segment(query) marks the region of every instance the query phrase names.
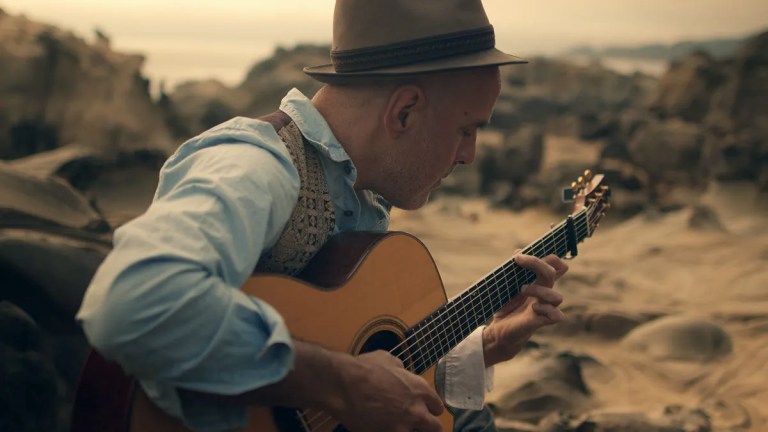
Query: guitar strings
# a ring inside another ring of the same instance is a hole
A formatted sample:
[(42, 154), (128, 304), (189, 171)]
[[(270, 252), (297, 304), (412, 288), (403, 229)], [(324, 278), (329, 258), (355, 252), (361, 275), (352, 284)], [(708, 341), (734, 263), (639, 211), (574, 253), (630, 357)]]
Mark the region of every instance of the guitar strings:
[[(539, 248), (533, 247), (530, 252), (534, 252), (534, 256), (538, 252), (543, 252), (541, 251), (536, 251), (542, 247), (545, 248), (553, 243), (556, 245), (560, 241), (567, 241), (566, 237), (566, 233), (561, 234), (556, 232), (555, 236), (547, 235), (542, 239), (543, 241)], [(323, 412), (319, 412), (317, 415), (306, 421), (306, 422), (311, 429), (315, 429), (315, 427), (320, 427), (335, 419)], [(584, 227), (580, 226), (582, 223), (577, 222), (576, 232), (580, 235), (585, 235), (588, 231), (588, 226), (587, 221), (592, 222), (594, 217), (594, 207), (590, 206), (586, 213), (587, 215), (583, 223)], [(488, 284), (492, 280), (493, 284), (491, 288), (496, 290), (495, 294), (499, 293), (502, 286), (498, 284), (499, 280), (495, 280), (491, 279), (491, 280), (483, 281), (481, 283)], [(511, 260), (488, 275), (493, 277), (500, 270), (506, 270), (505, 267), (512, 267), (515, 263)], [(480, 305), (484, 314), (486, 312), (486, 306), (490, 306), (492, 310), (494, 308), (493, 304), (487, 304), (483, 301)], [(397, 346), (394, 348), (396, 349), (403, 345), (404, 343), (413, 338), (417, 334), (415, 334), (408, 338), (407, 338)], [(426, 337), (431, 333), (435, 331), (439, 327), (435, 327), (425, 334), (419, 339), (417, 341)], [(326, 417), (322, 422), (315, 426), (310, 425), (321, 418)], [(515, 272), (513, 276), (517, 285), (517, 270), (521, 268), (519, 267), (513, 270)], [(480, 283), (473, 286), (469, 291), (473, 289), (477, 290), (481, 288)], [(305, 413), (298, 411), (297, 416), (304, 417)], [(515, 287), (516, 292), (514, 295), (519, 295), (519, 288)], [(504, 277), (505, 282), (508, 281), (507, 275), (505, 272)], [(411, 355), (405, 359), (411, 361), (413, 356)], [(449, 312), (447, 309), (437, 317)], [(558, 230), (562, 225), (562, 222), (558, 227), (552, 230)], [(466, 304), (460, 307), (466, 311)], [(476, 305), (472, 302), (472, 309), (474, 310)], [(417, 367), (424, 367), (423, 364)], [(531, 246), (536, 246), (536, 242)], [(456, 312), (456, 309), (450, 312)], [(445, 328), (441, 328), (441, 330), (446, 330)]]
[[(507, 271), (516, 264), (512, 259), (492, 272), (476, 284), (465, 291), (462, 295), (469, 294), (487, 288), (496, 289), (493, 293), (486, 293), (496, 295), (502, 291), (498, 288), (508, 287), (511, 275), (516, 285), (520, 285), (518, 282), (518, 270), (524, 273), (529, 270), (518, 267), (509, 272)], [(566, 222), (563, 222), (553, 229), (554, 233), (546, 235), (539, 241), (535, 242), (531, 245), (536, 247), (527, 248), (519, 253), (530, 253), (542, 255), (549, 250), (553, 243), (557, 246), (562, 239), (566, 242), (562, 244), (567, 244), (567, 233), (561, 233), (556, 231)], [(442, 330), (446, 329), (435, 326), (415, 341), (411, 340), (420, 334), (416, 332), (404, 340), (390, 351), (391, 353), (409, 342), (418, 342), (430, 335), (439, 328)], [(577, 221), (576, 233), (585, 237), (588, 232), (588, 226), (587, 221), (592, 222), (593, 216), (588, 210), (586, 216), (582, 222)], [(453, 309), (448, 308), (432, 319), (435, 323), (440, 319), (445, 323), (447, 314), (458, 312), (462, 312), (455, 308)], [(480, 299), (483, 314), (486, 312), (486, 306), (494, 307), (492, 303), (493, 299), (492, 295)], [(467, 313), (467, 306), (472, 306), (473, 312), (478, 305), (472, 302), (468, 305), (465, 303), (457, 306)], [(413, 355), (402, 359), (404, 362), (413, 360)], [(486, 304), (485, 300), (491, 297), (490, 304)], [(516, 287), (517, 292), (512, 296), (519, 295), (519, 291)], [(503, 277), (503, 281), (498, 278), (499, 274)], [(420, 368), (424, 366), (424, 364), (416, 366)], [(481, 324), (476, 321), (475, 325)]]
[[(306, 411), (297, 411), (297, 416), (300, 417), (303, 424), (307, 425), (310, 431), (323, 426), (329, 421), (334, 421), (333, 417), (322, 411), (318, 413), (313, 417), (309, 419), (304, 418)], [(576, 222), (575, 232), (580, 235), (584, 235), (584, 239), (589, 233), (589, 228), (598, 218), (595, 214), (598, 205), (593, 204), (585, 209), (586, 216), (582, 222)], [(566, 222), (562, 222), (556, 228), (552, 228), (555, 234), (547, 234), (540, 240), (542, 243), (540, 247), (546, 247), (553, 244), (556, 246), (560, 240), (567, 242), (567, 233), (560, 234), (556, 231)], [(514, 260), (512, 259), (495, 270), (465, 292), (481, 289), (481, 283), (486, 284), (490, 281), (482, 280), (492, 276), (500, 270), (506, 271), (505, 267), (511, 267), (515, 265)], [(401, 347), (418, 335), (418, 331), (402, 341), (390, 351), (390, 353)], [(500, 293), (504, 285), (498, 284), (499, 280), (493, 280), (493, 285), (491, 288), (496, 290), (494, 294)], [(419, 342), (439, 328), (436, 325), (433, 329), (422, 335), (414, 342)], [(487, 305), (481, 300), (482, 313), (486, 313), (486, 306), (494, 307), (492, 303)], [(404, 359), (401, 359), (405, 365), (413, 359), (413, 353)], [(323, 417), (327, 417), (322, 422), (315, 426), (310, 425)], [(518, 267), (513, 270), (514, 274), (515, 284), (517, 284), (517, 270), (522, 268)], [(449, 312), (449, 307), (443, 312), (434, 319), (442, 317)], [(516, 292), (513, 297), (519, 295), (519, 287), (514, 287)], [(533, 247), (530, 252), (536, 253), (537, 248)], [(505, 282), (508, 281), (506, 272), (504, 275)], [(530, 246), (534, 246), (540, 241), (536, 241)], [(461, 306), (466, 313), (466, 305)], [(472, 302), (472, 309), (475, 310), (475, 304)], [(454, 310), (449, 313), (454, 313), (458, 311)], [(418, 367), (423, 367), (427, 364), (423, 364)], [(527, 248), (518, 253), (525, 252)], [(483, 289), (489, 286), (483, 285)], [(547, 252), (545, 250), (537, 252)], [(446, 330), (446, 328), (441, 328), (441, 330)]]
[[(426, 337), (440, 341), (440, 348), (444, 348), (442, 342), (452, 337), (456, 340), (455, 326), (444, 327), (450, 318), (470, 311), (476, 314), (480, 313), (485, 314), (490, 310), (497, 309), (493, 303), (503, 291), (512, 292), (508, 289), (513, 279), (515, 287), (513, 297), (519, 294), (519, 280), (525, 278), (525, 273), (529, 271), (520, 267), (515, 267), (516, 263), (512, 260), (500, 267), (462, 294), (471, 294), (486, 289), (485, 296), (475, 298), (479, 300), (479, 304), (474, 301), (468, 302), (457, 302), (453, 308), (448, 308), (430, 321), (435, 325), (426, 332), (418, 331), (411, 335), (390, 351), (391, 353), (409, 342), (414, 344), (423, 341)], [(543, 255), (552, 245), (567, 242), (566, 233), (549, 239), (537, 247), (519, 252), (535, 255)], [(400, 359), (407, 365), (412, 361), (414, 369), (420, 369), (436, 359), (431, 356), (422, 363), (414, 362), (415, 353), (411, 352), (409, 356)], [(476, 321), (474, 325), (478, 326), (482, 323)], [(434, 335), (437, 330), (440, 334)], [(437, 359), (441, 358), (437, 354)], [(478, 306), (481, 310), (477, 311)]]
[[(446, 314), (464, 315), (468, 312), (490, 316), (487, 307), (492, 311), (501, 309), (493, 304), (500, 294), (513, 292), (512, 297), (519, 295), (519, 276), (526, 282), (524, 274), (530, 270), (517, 267), (509, 271), (516, 264), (512, 259), (491, 273), (483, 280), (464, 292), (462, 295), (486, 289), (485, 295), (481, 297), (476, 296), (473, 298), (481, 300), (479, 304), (473, 300), (469, 302), (457, 302), (454, 308), (448, 308), (442, 313), (433, 319), (434, 327), (414, 342), (418, 342), (429, 336), (440, 343), (440, 349), (444, 349), (443, 342), (447, 342), (448, 346), (457, 339), (462, 339), (466, 336), (464, 323), (460, 323), (460, 334), (456, 334), (457, 326), (444, 326), (452, 316), (446, 318)], [(540, 256), (551, 250), (554, 241), (556, 251), (557, 246), (567, 234), (563, 233), (547, 239), (539, 244), (533, 244), (533, 246), (520, 252)], [(421, 369), (439, 359), (442, 355), (434, 350), (434, 355), (430, 355), (425, 363), (420, 363), (413, 361), (414, 353), (403, 359), (404, 363), (412, 361), (415, 370)], [(588, 232), (587, 219), (591, 222), (594, 216), (588, 213), (585, 219), (576, 230), (579, 235), (584, 235)], [(390, 353), (418, 335), (418, 331), (397, 346)], [(438, 328), (440, 331), (447, 330), (437, 335), (432, 335)], [(514, 282), (514, 289), (509, 291), (510, 282)], [(478, 327), (482, 323), (475, 320), (474, 327)], [(561, 244), (567, 244), (567, 239)], [(435, 343), (431, 348), (437, 348)], [(482, 309), (478, 312), (478, 306)], [(420, 359), (424, 360), (423, 354)]]
[[(504, 282), (508, 281), (506, 270), (516, 264), (511, 260), (489, 274), (491, 278), (476, 284), (466, 292), (488, 289), (493, 290), (488, 292), (489, 298), (498, 295), (504, 287)], [(455, 340), (455, 326), (444, 327), (435, 325), (426, 332), (416, 332), (404, 340), (390, 351), (391, 353), (409, 342), (415, 344), (427, 338), (440, 340), (440, 348), (443, 348), (442, 337), (447, 335), (450, 339), (449, 330)], [(463, 311), (466, 312), (470, 305), (473, 312), (477, 312), (476, 307), (480, 306), (483, 314), (494, 309), (492, 302), (487, 301), (483, 298), (480, 303), (462, 304), (457, 308), (448, 308), (435, 318), (433, 323), (440, 319), (445, 320), (446, 316), (454, 316)], [(316, 430), (334, 419), (325, 412), (320, 411), (310, 418), (302, 420), (310, 426), (310, 431)], [(416, 354), (406, 349), (409, 354), (405, 359), (399, 357), (406, 367), (413, 372), (431, 363), (435, 362), (432, 354), (424, 363), (411, 362)], [(538, 248), (534, 248), (529, 251), (535, 255), (538, 249), (567, 241), (567, 234), (560, 233), (548, 239)], [(517, 285), (517, 271), (523, 269), (518, 267), (513, 270), (513, 277)], [(499, 278), (492, 278), (497, 272), (504, 275), (504, 281)], [(298, 411), (296, 415), (303, 417), (311, 413)], [(513, 297), (519, 294), (519, 289), (515, 286)], [(578, 229), (579, 235), (584, 233), (583, 229)], [(436, 351), (434, 356), (439, 358)], [(320, 423), (314, 424), (321, 419)]]
[[(514, 262), (511, 260), (489, 274), (486, 278), (490, 278), (475, 285), (465, 292), (489, 288), (494, 291), (487, 293), (492, 297), (499, 294), (504, 286), (509, 280), (509, 274), (504, 272), (510, 267), (514, 266)], [(389, 352), (394, 351), (409, 341), (418, 342), (428, 337), (437, 330), (441, 333), (435, 336), (439, 338), (444, 335), (448, 335), (447, 330), (454, 330), (451, 335), (456, 339), (455, 326), (447, 327), (439, 326), (435, 326), (427, 332), (417, 332), (407, 338)], [(494, 309), (494, 305), (481, 299), (480, 305), (474, 303), (468, 304), (464, 303), (459, 306), (459, 308), (447, 309), (435, 318), (435, 322), (440, 318), (445, 318), (445, 315), (455, 315), (459, 312), (466, 311), (470, 305), (472, 310), (475, 314), (477, 306), (481, 306), (483, 315), (488, 312), (487, 308)], [(546, 249), (554, 243), (556, 245), (560, 242), (567, 242), (566, 234), (555, 231), (555, 233), (544, 237), (544, 242), (537, 247), (531, 248), (530, 252), (536, 255), (542, 247)], [(302, 420), (313, 430), (317, 427), (321, 427), (333, 418), (323, 412), (319, 412), (311, 418)], [(411, 354), (402, 360), (405, 366), (414, 371), (430, 363), (434, 363), (434, 359), (430, 356), (429, 361), (421, 364), (414, 363), (409, 365), (415, 354)], [(517, 286), (517, 271), (522, 268), (518, 267), (513, 270), (513, 277)], [(303, 417), (311, 413), (306, 412), (297, 412), (298, 416)], [(580, 235), (586, 231), (580, 226), (577, 230)], [(321, 419), (324, 421), (314, 426), (312, 424)], [(500, 273), (504, 276), (504, 281), (497, 277)], [(520, 293), (516, 286), (515, 289), (516, 292), (513, 297)], [(554, 230), (561, 228), (562, 224), (554, 229)], [(441, 339), (440, 347), (442, 350), (443, 346)], [(415, 337), (419, 338), (415, 341), (411, 341)]]
[[(566, 239), (567, 233), (562, 233), (557, 231), (566, 223), (563, 222), (553, 229), (554, 233), (547, 234), (540, 239), (529, 246), (538, 246), (530, 249), (527, 248), (519, 253), (530, 252), (539, 253), (547, 251), (540, 251), (541, 247), (548, 248), (553, 244), (557, 245), (560, 242)], [(504, 274), (505, 280), (509, 273), (504, 273), (511, 267), (515, 265), (514, 261), (510, 260), (489, 274), (479, 282), (465, 291), (462, 295), (470, 293), (486, 287), (491, 283), (495, 284), (499, 282), (498, 279), (493, 279), (500, 274)], [(398, 345), (391, 350), (393, 351), (401, 347), (415, 337), (419, 336), (419, 333), (415, 333), (404, 340)], [(585, 222), (583, 227), (577, 226), (576, 230), (579, 235), (584, 235), (587, 231)], [(436, 321), (439, 318), (444, 318), (446, 314), (454, 311), (447, 309), (432, 319)], [(432, 331), (425, 333), (425, 336), (429, 335)], [(583, 225), (579, 221), (577, 225)], [(513, 276), (519, 276), (516, 272)], [(515, 271), (522, 268), (518, 267)], [(541, 243), (540, 245), (536, 245), (536, 243)]]
[[(558, 227), (553, 229), (555, 234), (549, 234), (544, 236), (540, 242), (535, 242), (530, 246), (536, 246), (536, 243), (540, 243), (539, 248), (533, 247), (530, 252), (536, 254), (541, 247), (545, 248), (553, 243), (556, 245), (560, 241), (567, 241), (566, 237), (566, 233), (559, 233), (557, 230), (566, 222), (562, 222)], [(579, 235), (585, 235), (588, 231), (588, 226), (587, 221), (592, 222), (595, 206), (590, 206), (585, 213), (587, 215), (582, 223), (576, 221), (576, 230)], [(327, 416), (325, 420), (315, 427), (319, 427), (334, 419), (321, 411), (317, 415), (306, 421), (309, 425), (322, 417)], [(494, 280), (493, 279), (486, 281), (482, 281), (485, 285), (492, 281), (493, 285), (491, 288), (496, 290), (495, 294), (499, 293), (502, 286), (498, 284), (499, 280)], [(506, 270), (505, 267), (512, 267), (515, 263), (511, 260), (488, 275), (493, 277), (500, 270)], [(417, 342), (425, 338), (439, 328), (435, 327), (420, 337)], [(391, 351), (391, 352), (403, 345), (418, 334), (414, 334), (402, 342)], [(490, 306), (492, 310), (494, 308), (493, 304), (486, 304), (485, 302), (481, 302), (482, 311), (487, 313), (486, 306)], [(469, 291), (473, 289), (477, 290), (481, 288), (479, 283), (473, 286)], [(515, 283), (517, 283), (517, 270), (521, 268), (519, 267), (514, 270)], [(437, 318), (449, 312), (447, 308), (446, 310), (436, 317)], [(412, 359), (413, 355), (411, 355), (404, 360), (410, 361)], [(299, 412), (296, 414), (303, 418), (304, 414), (305, 413)], [(515, 295), (519, 294), (519, 290), (516, 286), (515, 290), (518, 291)], [(507, 281), (507, 274), (504, 274), (505, 281)], [(467, 309), (464, 304), (461, 308)], [(417, 366), (420, 367), (424, 367), (424, 364)], [(472, 304), (474, 310), (476, 305)], [(454, 309), (452, 313), (457, 312)], [(446, 330), (445, 328), (441, 328), (441, 330)]]

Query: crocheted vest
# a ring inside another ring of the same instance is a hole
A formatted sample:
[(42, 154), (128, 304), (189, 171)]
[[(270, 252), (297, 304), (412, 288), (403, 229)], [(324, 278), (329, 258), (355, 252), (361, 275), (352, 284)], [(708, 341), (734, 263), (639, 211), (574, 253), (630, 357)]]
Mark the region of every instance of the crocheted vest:
[(280, 110), (258, 119), (271, 123), (286, 146), (299, 175), (300, 181), (298, 200), (289, 219), (276, 243), (270, 250), (263, 252), (254, 272), (261, 273), (278, 273), (288, 275), (296, 275), (303, 269), (331, 236), (335, 227), (335, 214), (317, 149), (306, 141), (299, 129), (289, 116)]

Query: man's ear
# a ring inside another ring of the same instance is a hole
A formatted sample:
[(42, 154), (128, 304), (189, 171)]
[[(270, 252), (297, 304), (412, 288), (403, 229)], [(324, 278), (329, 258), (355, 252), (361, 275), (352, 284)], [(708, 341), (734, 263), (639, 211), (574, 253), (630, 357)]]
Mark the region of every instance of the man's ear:
[(386, 132), (392, 137), (398, 137), (408, 132), (418, 120), (419, 115), (421, 114), (426, 103), (425, 97), (423, 89), (415, 85), (404, 85), (396, 88), (390, 96), (385, 112), (384, 124)]

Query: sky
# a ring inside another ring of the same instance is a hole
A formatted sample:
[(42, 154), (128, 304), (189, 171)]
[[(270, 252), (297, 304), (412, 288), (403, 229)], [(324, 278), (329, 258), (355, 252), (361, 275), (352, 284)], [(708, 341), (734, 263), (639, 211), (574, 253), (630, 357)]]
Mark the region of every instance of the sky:
[[(111, 37), (113, 48), (119, 51), (144, 53), (148, 57), (143, 71), (151, 78), (166, 80), (172, 84), (185, 79), (217, 78), (231, 85), (240, 81), (253, 63), (270, 55), (276, 45), (289, 47), (301, 42), (330, 43), (333, 0), (30, 0), (0, 0), (0, 8), (14, 15), (24, 14), (31, 19), (69, 30), (90, 41), (96, 27)], [(496, 31), (498, 47), (515, 55), (556, 54), (578, 45), (591, 45), (597, 47), (654, 43), (671, 43), (682, 40), (745, 36), (768, 28), (768, 0), (483, 0), (486, 11)]]

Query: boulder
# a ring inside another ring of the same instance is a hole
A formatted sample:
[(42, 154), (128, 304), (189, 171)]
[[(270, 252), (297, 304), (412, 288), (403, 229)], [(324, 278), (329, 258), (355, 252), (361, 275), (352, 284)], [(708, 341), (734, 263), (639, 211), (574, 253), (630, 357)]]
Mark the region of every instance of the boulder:
[(598, 64), (579, 65), (560, 60), (543, 58), (532, 58), (527, 66), (504, 69), (502, 93), (493, 120), (494, 127), (514, 129), (519, 126), (532, 123), (544, 126), (546, 132), (589, 139), (608, 137), (616, 133), (617, 119), (622, 111), (635, 107), (644, 107), (649, 101), (656, 83), (654, 78), (641, 75), (624, 75), (610, 70)]
[(244, 104), (243, 94), (228, 86), (216, 80), (187, 81), (178, 85), (171, 94), (164, 93), (161, 102), (173, 120), (173, 127), (176, 135), (182, 141), (200, 133), (235, 116)]
[(304, 66), (329, 62), (329, 46), (298, 45), (291, 49), (278, 47), (270, 58), (256, 63), (247, 73), (244, 81), (234, 87), (229, 87), (216, 80), (192, 81), (180, 84), (161, 101), (173, 122), (173, 127), (180, 139), (186, 139), (235, 116), (257, 117), (274, 111), (279, 108), (281, 100), (290, 89), (297, 88), (310, 98), (322, 85), (302, 72)]
[(533, 126), (526, 126), (514, 133), (507, 134), (500, 147), (487, 147), (480, 156), (478, 164), (478, 169), (480, 173), (480, 191), (485, 194), (492, 193), (498, 183), (507, 183), (517, 188), (528, 178), (539, 171), (543, 159), (544, 145), (544, 135), (541, 127)]
[(654, 121), (635, 133), (628, 145), (628, 149), (632, 162), (643, 170), (654, 180), (670, 180), (676, 183), (697, 183), (702, 181), (701, 160), (703, 137), (702, 131), (698, 125), (676, 119), (665, 121)]
[(165, 153), (148, 150), (139, 150), (127, 152), (107, 152), (81, 146), (70, 146), (30, 156), (10, 162), (7, 165), (17, 171), (29, 174), (40, 181), (48, 182), (63, 179), (76, 189), (111, 227), (116, 227), (143, 213), (150, 203), (156, 190), (159, 170), (166, 158)]
[(768, 116), (768, 106), (765, 102), (768, 98), (768, 81), (766, 77), (768, 73), (768, 31), (748, 40), (731, 60), (726, 61), (726, 80), (712, 100), (712, 105), (708, 118), (708, 122), (716, 122), (724, 118), (730, 119), (735, 130), (746, 128), (757, 130), (759, 136), (764, 137), (768, 136), (768, 125), (765, 120)]
[(37, 23), (26, 18), (3, 14), (0, 18), (0, 99), (0, 159), (12, 159), (75, 143), (87, 146), (126, 150), (151, 147), (169, 152), (176, 146), (171, 139), (161, 110), (153, 101), (149, 93), (149, 82), (140, 74), (144, 59), (141, 55), (116, 53), (110, 49), (109, 44), (101, 42), (90, 44), (74, 35), (51, 26)]
[(622, 339), (621, 344), (629, 350), (642, 353), (658, 360), (673, 360), (707, 362), (721, 358), (729, 354), (733, 348), (732, 340), (729, 334), (718, 325), (710, 321), (693, 317), (679, 316), (667, 316), (649, 322), (635, 328)]
[(82, 300), (85, 290), (99, 265), (109, 251), (110, 243), (108, 237), (82, 235), (78, 239), (76, 232), (65, 235), (20, 229), (0, 229), (0, 269), (3, 274), (3, 283), (0, 287), (0, 298), (10, 300), (22, 308), (47, 329), (52, 329), (59, 333), (68, 331), (75, 333), (79, 331), (73, 320)]
[(591, 406), (590, 391), (584, 381), (582, 373), (582, 363), (591, 359), (581, 357), (569, 352), (554, 352), (544, 349), (527, 349), (510, 361), (496, 366), (495, 379), (495, 388), (486, 398), (498, 418), (536, 423), (552, 411), (563, 410), (580, 412)]
[(59, 368), (61, 358), (66, 357), (81, 365), (88, 348), (81, 335), (79, 343), (57, 343), (58, 337), (46, 335), (38, 325), (26, 312), (10, 302), (0, 300), (0, 364), (0, 430), (34, 432), (68, 431), (73, 396), (76, 379)]
[(9, 166), (9, 164), (0, 164), (0, 227), (34, 227), (38, 229), (81, 230), (99, 233), (107, 232), (109, 228), (106, 222), (90, 205), (86, 198), (64, 181), (53, 177), (39, 178)]
[(703, 120), (708, 112), (713, 95), (726, 79), (720, 63), (704, 51), (688, 55), (685, 59), (672, 62), (666, 74), (660, 79), (656, 95), (650, 106), (651, 111), (655, 113), (661, 118), (679, 118), (689, 122), (699, 122)]
[(704, 205), (697, 205), (692, 208), (691, 214), (688, 220), (688, 227), (695, 230), (704, 231), (710, 231), (725, 232), (726, 229), (716, 211), (709, 207)]

